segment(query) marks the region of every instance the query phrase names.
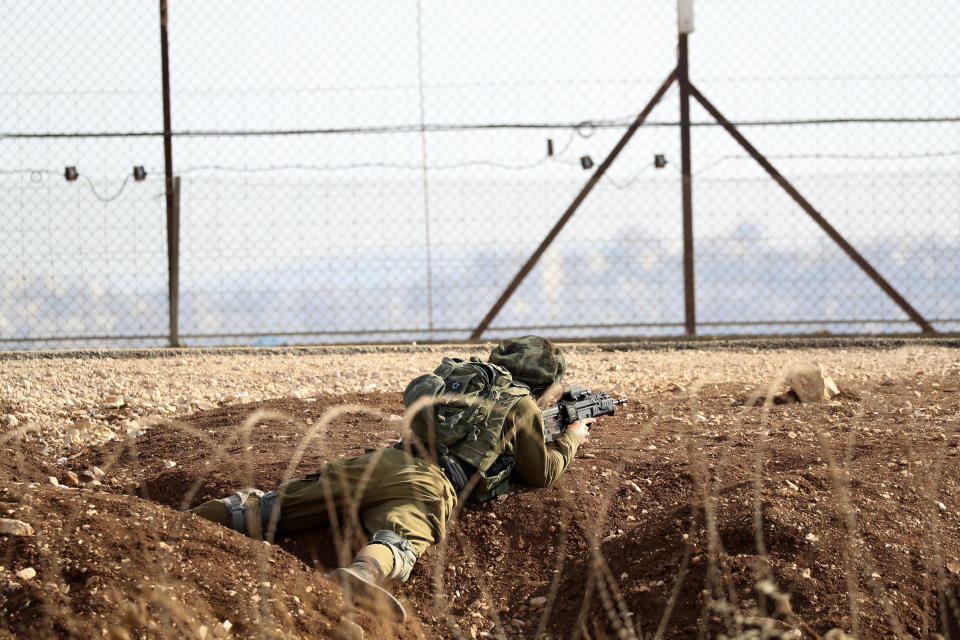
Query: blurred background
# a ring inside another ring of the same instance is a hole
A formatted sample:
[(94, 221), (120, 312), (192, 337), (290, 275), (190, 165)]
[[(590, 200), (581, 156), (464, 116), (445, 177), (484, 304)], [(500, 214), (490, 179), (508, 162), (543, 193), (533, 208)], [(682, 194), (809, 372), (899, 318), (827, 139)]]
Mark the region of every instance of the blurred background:
[[(699, 103), (691, 100), (692, 282), (685, 285), (679, 88), (675, 81), (501, 309), (476, 333), (498, 299), (678, 63), (677, 0), (390, 1), (308, 2), (98, 0), (92, 3), (35, 0), (2, 3), (0, 21), (0, 349), (466, 340), (533, 332), (557, 338), (669, 337), (690, 335), (919, 333), (922, 327), (845, 253)], [(936, 332), (960, 331), (960, 4), (952, 0), (906, 3), (899, 0), (729, 0), (695, 3), (694, 31), (688, 35), (690, 81)], [(169, 91), (164, 87), (161, 8), (165, 6)], [(168, 217), (176, 214), (180, 228), (168, 235)]]

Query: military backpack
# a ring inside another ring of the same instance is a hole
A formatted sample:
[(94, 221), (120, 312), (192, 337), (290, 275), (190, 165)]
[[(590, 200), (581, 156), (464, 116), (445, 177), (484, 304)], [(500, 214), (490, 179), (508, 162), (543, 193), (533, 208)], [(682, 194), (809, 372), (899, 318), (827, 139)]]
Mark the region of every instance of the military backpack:
[(484, 501), (507, 491), (514, 464), (514, 457), (505, 452), (504, 427), (506, 416), (519, 400), (530, 393), (528, 386), (514, 380), (507, 369), (474, 357), (469, 360), (445, 357), (433, 372), (419, 376), (409, 383), (403, 394), (404, 405), (409, 409), (416, 405), (417, 410), (411, 421), (412, 440), (406, 444), (418, 454), (436, 460), (461, 496), (467, 488), (471, 499)]

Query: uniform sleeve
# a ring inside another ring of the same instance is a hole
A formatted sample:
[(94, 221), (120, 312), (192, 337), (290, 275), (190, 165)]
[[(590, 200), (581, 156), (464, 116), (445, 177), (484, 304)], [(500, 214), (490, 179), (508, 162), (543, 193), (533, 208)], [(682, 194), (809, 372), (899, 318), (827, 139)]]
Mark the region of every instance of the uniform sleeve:
[(535, 487), (546, 487), (551, 485), (570, 464), (578, 447), (578, 439), (574, 433), (565, 430), (556, 440), (549, 443), (544, 442), (544, 426), (541, 411), (532, 397), (527, 396), (518, 402), (508, 416), (505, 428), (515, 428), (514, 449), (516, 467), (514, 472), (524, 484)]

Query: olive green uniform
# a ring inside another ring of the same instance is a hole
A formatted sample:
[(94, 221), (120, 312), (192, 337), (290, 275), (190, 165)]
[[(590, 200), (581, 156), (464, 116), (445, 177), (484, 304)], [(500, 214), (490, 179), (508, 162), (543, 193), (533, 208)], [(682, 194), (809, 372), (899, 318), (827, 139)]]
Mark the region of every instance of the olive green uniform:
[[(455, 506), (457, 498), (454, 488), (439, 466), (421, 458), (416, 458), (402, 450), (390, 448), (377, 450), (360, 457), (326, 461), (316, 474), (284, 483), (278, 490), (279, 518), (276, 531), (287, 534), (326, 526), (334, 517), (339, 521), (355, 512), (366, 529), (371, 532), (390, 530), (406, 538), (412, 545), (417, 557), (445, 536), (446, 524)], [(517, 403), (505, 419), (504, 433), (515, 433), (503, 452), (516, 457), (515, 475), (522, 483), (535, 487), (550, 486), (569, 465), (578, 447), (577, 435), (567, 431), (553, 442), (544, 443), (542, 414), (532, 396), (526, 396)], [(199, 515), (229, 526), (230, 516), (223, 500), (211, 500), (193, 510)]]
[[(316, 474), (284, 483), (275, 491), (267, 493), (247, 488), (225, 499), (206, 501), (192, 512), (253, 536), (271, 531), (274, 522), (279, 533), (291, 533), (356, 519), (373, 534), (370, 541), (358, 552), (353, 564), (334, 571), (345, 585), (366, 589), (370, 587), (391, 602), (398, 621), (406, 618), (402, 604), (376, 584), (384, 578), (405, 581), (419, 556), (430, 546), (442, 540), (457, 499), (456, 490), (440, 466), (397, 448), (376, 450), (358, 458), (340, 459), (325, 462)], [(503, 454), (514, 456), (514, 475), (525, 484), (536, 487), (550, 486), (570, 464), (579, 443), (577, 435), (567, 430), (551, 443), (545, 443), (542, 414), (534, 399), (561, 382), (567, 367), (560, 348), (541, 337), (532, 335), (503, 341), (490, 353), (489, 363), (512, 375), (514, 393), (499, 396), (511, 403), (502, 424), (486, 421), (485, 426), (495, 433)], [(418, 391), (418, 382), (432, 379), (430, 374), (413, 380), (407, 390)], [(457, 453), (472, 465), (481, 466), (462, 452)], [(489, 451), (472, 451), (484, 461)], [(516, 389), (529, 388), (529, 394), (517, 396)], [(445, 384), (435, 371), (432, 377)], [(440, 388), (427, 390), (435, 396)]]

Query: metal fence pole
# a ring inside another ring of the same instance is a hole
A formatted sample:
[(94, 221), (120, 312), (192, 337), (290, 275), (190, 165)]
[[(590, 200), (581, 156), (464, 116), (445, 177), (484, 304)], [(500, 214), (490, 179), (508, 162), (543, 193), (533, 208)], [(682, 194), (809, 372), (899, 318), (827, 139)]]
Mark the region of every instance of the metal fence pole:
[(690, 129), (690, 90), (688, 60), (687, 33), (680, 32), (679, 36), (678, 49), (678, 79), (680, 103), (682, 193), (683, 259), (685, 307), (685, 331), (688, 336), (696, 335), (693, 219), (692, 200), (691, 152)]
[(179, 237), (179, 177), (175, 179), (173, 173), (172, 140), (169, 69), (168, 40), (167, 32), (168, 24), (167, 0), (159, 0), (160, 16), (161, 62), (164, 129), (163, 128), (167, 230), (168, 280), (169, 342), (172, 347), (179, 346), (178, 325)]

